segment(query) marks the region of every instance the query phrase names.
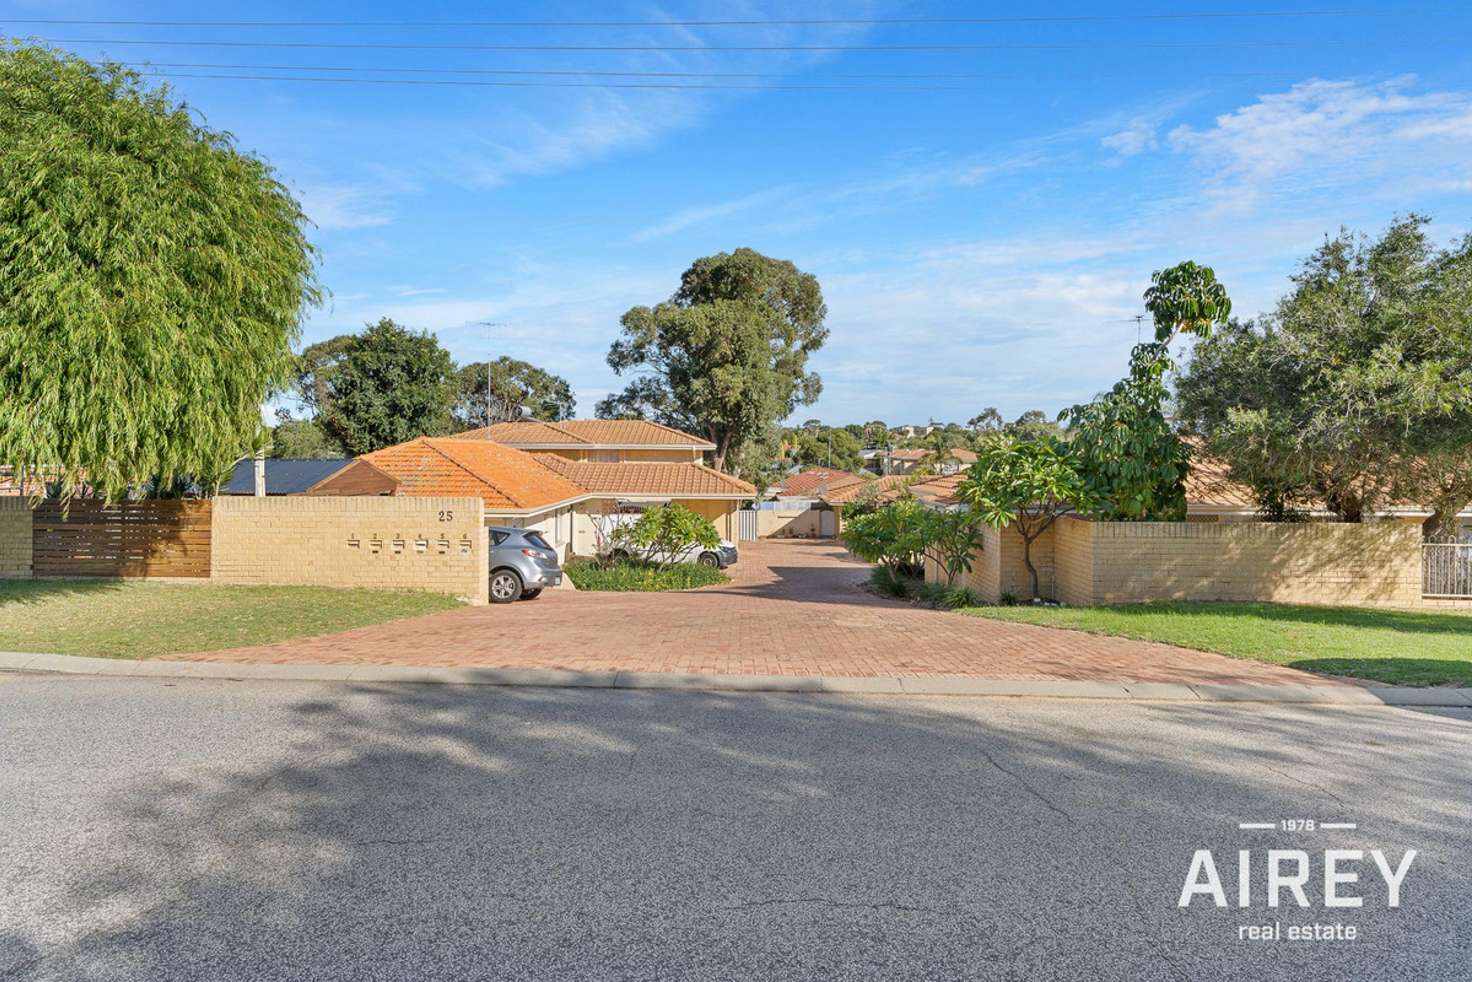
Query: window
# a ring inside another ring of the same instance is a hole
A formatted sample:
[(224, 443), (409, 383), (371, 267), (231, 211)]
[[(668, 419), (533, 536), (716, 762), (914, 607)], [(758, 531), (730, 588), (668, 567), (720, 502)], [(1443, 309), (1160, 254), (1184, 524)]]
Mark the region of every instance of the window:
[(492, 530), (490, 534), (493, 547), (494, 546), (498, 546), (504, 542), (508, 537), (508, 533)]
[(622, 458), (620, 451), (616, 450), (594, 450), (589, 452), (588, 460), (592, 462), (620, 462)]
[(544, 549), (551, 550), (552, 546), (545, 540), (539, 532), (532, 531), (524, 533), (524, 538), (535, 546)]

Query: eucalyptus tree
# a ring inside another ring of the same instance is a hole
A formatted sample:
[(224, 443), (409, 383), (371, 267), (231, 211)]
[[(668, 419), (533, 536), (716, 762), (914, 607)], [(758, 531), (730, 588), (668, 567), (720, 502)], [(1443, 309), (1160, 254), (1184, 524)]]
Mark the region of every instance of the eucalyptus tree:
[(607, 362), (616, 373), (635, 376), (625, 389), (597, 403), (596, 414), (604, 418), (644, 417), (703, 436), (716, 445), (712, 462), (719, 469), (749, 441), (758, 440), (800, 406), (813, 404), (821, 393), (821, 378), (807, 368), (807, 358), (827, 340), (826, 310), (817, 278), (789, 263), (745, 248), (696, 260), (683, 274), (679, 289), (663, 304), (634, 307), (622, 316), (620, 337), (611, 345)]

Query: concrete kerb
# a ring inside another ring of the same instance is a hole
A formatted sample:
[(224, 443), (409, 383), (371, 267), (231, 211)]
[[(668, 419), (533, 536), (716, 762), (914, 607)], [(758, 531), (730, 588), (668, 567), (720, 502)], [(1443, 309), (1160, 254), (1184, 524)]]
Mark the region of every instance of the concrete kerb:
[(374, 684), (427, 684), (741, 692), (769, 692), (1072, 699), (1148, 702), (1253, 703), (1472, 708), (1472, 688), (1371, 686), (1347, 684), (1303, 685), (1267, 685), (1251, 683), (1177, 683), (1075, 680), (1022, 680), (937, 676), (893, 677), (845, 677), (654, 673), (521, 668), (448, 668), (383, 665), (261, 664), (172, 661), (142, 661), (34, 653), (0, 652), (0, 672), (124, 677), (343, 682)]

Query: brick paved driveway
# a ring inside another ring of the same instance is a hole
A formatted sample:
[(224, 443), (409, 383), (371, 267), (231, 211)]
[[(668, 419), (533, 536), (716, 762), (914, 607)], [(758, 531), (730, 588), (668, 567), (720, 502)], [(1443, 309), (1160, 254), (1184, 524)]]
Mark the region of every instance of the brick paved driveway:
[(942, 613), (876, 597), (859, 589), (869, 569), (832, 543), (772, 541), (746, 544), (730, 584), (688, 592), (656, 594), (547, 591), (538, 600), (506, 606), (470, 607), (309, 639), (180, 657), (196, 660), (301, 663), (399, 664), (417, 666), (539, 667), (599, 670), (847, 676), (965, 675), (1009, 679), (1123, 679), (1176, 682), (1244, 681), (1313, 684), (1322, 680), (1298, 671), (1161, 645)]

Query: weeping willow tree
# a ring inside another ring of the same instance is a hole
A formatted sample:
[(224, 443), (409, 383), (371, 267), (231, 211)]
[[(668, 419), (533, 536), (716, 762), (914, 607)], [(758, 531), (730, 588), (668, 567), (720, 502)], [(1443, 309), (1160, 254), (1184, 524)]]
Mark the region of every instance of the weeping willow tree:
[(147, 89), (137, 74), (115, 64), (94, 65), (67, 53), (41, 47), (0, 43), (0, 462), (48, 478), (64, 498), (86, 485), (114, 498), (128, 489), (177, 487), (182, 478), (208, 483), (261, 441), (260, 403), (288, 381), (301, 315), (320, 300), (314, 251), (304, 236), (304, 213), (265, 161), (236, 147), (230, 134), (209, 130), (165, 88)]

